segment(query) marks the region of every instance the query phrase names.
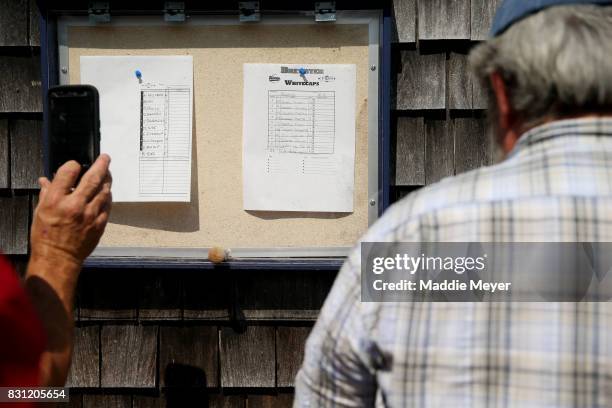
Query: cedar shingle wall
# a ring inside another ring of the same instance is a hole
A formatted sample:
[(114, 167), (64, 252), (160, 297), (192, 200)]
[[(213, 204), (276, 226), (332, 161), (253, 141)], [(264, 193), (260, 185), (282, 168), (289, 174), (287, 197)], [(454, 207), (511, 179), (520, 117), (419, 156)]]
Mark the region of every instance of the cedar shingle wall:
[[(153, 407), (201, 405), (215, 407), (278, 407), (291, 405), (293, 379), (302, 359), (304, 342), (335, 276), (326, 272), (269, 272), (125, 270), (87, 270), (81, 275), (76, 306), (75, 349), (69, 384), (73, 388), (72, 407)], [(474, 42), (485, 39), (498, 0), (393, 0), (392, 5), (395, 22), (393, 54), (394, 100), (392, 116), (394, 133), (393, 194), (398, 197), (442, 178), (490, 163), (492, 153), (483, 116), (486, 102), (481, 89), (472, 79), (467, 68), (467, 53)], [(22, 272), (26, 261), (31, 213), (37, 197), (37, 178), (42, 171), (40, 60), (38, 23), (34, 0), (0, 0), (0, 246)]]

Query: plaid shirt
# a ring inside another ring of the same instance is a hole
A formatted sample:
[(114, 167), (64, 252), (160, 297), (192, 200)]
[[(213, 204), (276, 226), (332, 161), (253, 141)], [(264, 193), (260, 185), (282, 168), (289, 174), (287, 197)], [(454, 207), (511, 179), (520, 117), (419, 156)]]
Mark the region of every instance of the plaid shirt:
[[(360, 253), (358, 245), (342, 267), (306, 345), (305, 360), (296, 380), (296, 407), (346, 406), (439, 407), (612, 407), (612, 305), (608, 303), (525, 303), (513, 302), (481, 303), (437, 303), (431, 302), (365, 303), (360, 301)], [(389, 209), (364, 237), (363, 241), (456, 242), (612, 242), (612, 118), (558, 121), (535, 128), (523, 135), (505, 162), (443, 180), (410, 195)]]

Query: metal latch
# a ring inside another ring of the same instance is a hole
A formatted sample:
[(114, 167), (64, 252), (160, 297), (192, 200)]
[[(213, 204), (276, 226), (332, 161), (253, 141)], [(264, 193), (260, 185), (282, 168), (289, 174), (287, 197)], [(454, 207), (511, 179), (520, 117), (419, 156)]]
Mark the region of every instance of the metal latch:
[(99, 1), (93, 1), (89, 3), (88, 11), (89, 19), (90, 23), (106, 23), (110, 22), (110, 9), (109, 2)]
[(336, 21), (336, 4), (335, 0), (330, 2), (315, 2), (315, 22), (332, 22)]
[(260, 21), (261, 17), (260, 10), (260, 1), (249, 1), (245, 2), (239, 2), (239, 22), (256, 22)]
[(167, 22), (184, 22), (186, 18), (185, 9), (185, 2), (180, 2), (166, 1), (164, 4), (164, 20)]

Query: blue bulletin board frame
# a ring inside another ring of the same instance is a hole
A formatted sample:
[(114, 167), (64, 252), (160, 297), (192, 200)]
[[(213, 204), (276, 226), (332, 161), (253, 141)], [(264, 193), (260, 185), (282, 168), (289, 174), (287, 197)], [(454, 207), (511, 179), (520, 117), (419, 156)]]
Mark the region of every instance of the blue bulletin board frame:
[[(248, 251), (220, 265), (213, 264), (204, 257), (185, 257), (180, 254), (169, 256), (115, 256), (111, 253), (100, 256), (90, 257), (84, 265), (89, 268), (126, 268), (135, 269), (144, 268), (167, 269), (216, 269), (220, 268), (236, 270), (324, 270), (335, 271), (339, 269), (346, 256), (331, 250), (328, 256), (309, 257), (293, 254), (285, 257), (282, 250), (269, 257), (249, 256)], [(377, 215), (380, 216), (390, 206), (391, 176), (391, 62), (392, 20), (389, 1), (336, 1), (336, 9), (340, 11), (373, 10), (380, 12), (378, 62), (372, 69), (378, 71), (378, 151), (377, 164), (378, 186)], [(42, 86), (43, 94), (43, 141), (44, 167), (48, 176), (48, 160), (49, 142), (47, 137), (48, 121), (48, 108), (45, 94), (49, 88), (60, 83), (58, 37), (58, 19), (62, 16), (87, 16), (87, 2), (77, 1), (51, 1), (37, 0), (40, 13)], [(111, 16), (158, 16), (163, 19), (163, 2), (157, 1), (140, 2), (124, 1), (110, 3)], [(234, 14), (238, 20), (238, 2), (230, 1), (192, 2), (186, 1), (185, 7), (186, 14), (221, 15), (226, 16)], [(275, 2), (271, 0), (262, 4), (261, 15), (297, 13), (314, 15), (314, 2), (310, 1)], [(320, 24), (334, 24), (326, 22)]]

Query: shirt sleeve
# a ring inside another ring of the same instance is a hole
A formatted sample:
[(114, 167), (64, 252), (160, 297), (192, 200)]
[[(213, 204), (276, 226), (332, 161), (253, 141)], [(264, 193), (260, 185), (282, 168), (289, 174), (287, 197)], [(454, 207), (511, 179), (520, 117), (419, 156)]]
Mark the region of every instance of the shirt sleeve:
[(365, 407), (374, 405), (376, 391), (375, 372), (371, 367), (367, 350), (369, 342), (361, 311), (362, 305), (360, 301), (360, 272), (359, 251), (354, 251), (352, 255), (342, 267), (329, 295), (326, 300), (316, 324), (306, 343), (304, 362), (296, 378), (295, 407)]
[(0, 387), (15, 386), (26, 387), (39, 385), (39, 368), (40, 358), (45, 346), (45, 332), (33, 305), (23, 289), (17, 276), (5, 258), (0, 255), (0, 334), (0, 383)]

